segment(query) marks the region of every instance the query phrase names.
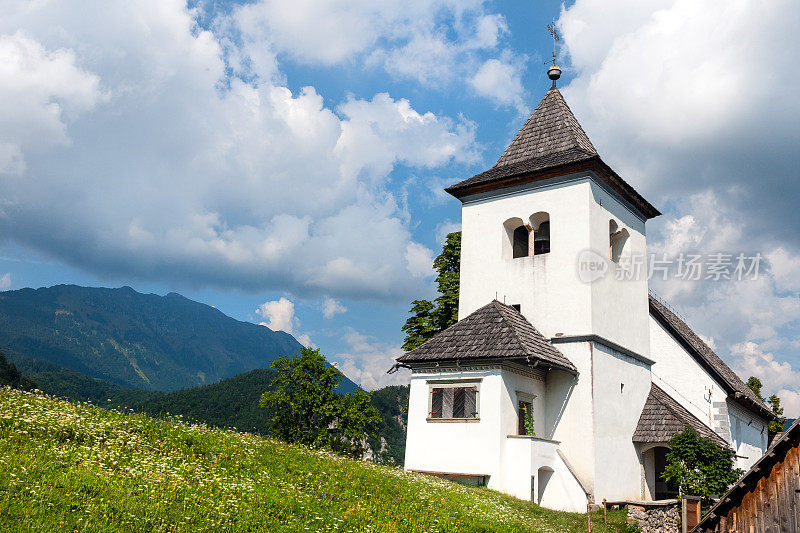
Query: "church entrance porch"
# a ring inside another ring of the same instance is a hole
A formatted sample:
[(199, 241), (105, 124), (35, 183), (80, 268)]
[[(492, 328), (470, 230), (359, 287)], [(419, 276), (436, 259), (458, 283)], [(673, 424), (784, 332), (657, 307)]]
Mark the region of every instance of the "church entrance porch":
[(666, 443), (652, 444), (644, 447), (642, 452), (643, 468), (643, 489), (642, 498), (648, 500), (665, 500), (677, 498), (679, 493), (678, 487), (673, 484), (666, 481), (664, 477), (664, 473), (666, 465), (666, 456), (670, 450)]

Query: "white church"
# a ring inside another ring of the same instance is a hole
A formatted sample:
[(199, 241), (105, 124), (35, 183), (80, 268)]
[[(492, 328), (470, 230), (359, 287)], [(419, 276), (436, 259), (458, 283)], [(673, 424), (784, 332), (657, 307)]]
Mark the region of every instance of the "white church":
[(460, 274), (459, 322), (397, 359), (397, 365), (411, 370), (405, 469), (486, 486), (555, 510), (585, 511), (587, 503), (628, 500), (653, 500), (674, 497), (676, 491), (662, 480), (669, 437), (687, 426), (735, 451), (737, 466), (746, 470), (766, 452), (771, 411), (686, 323), (648, 291), (647, 277), (618, 275), (631, 258), (646, 256), (646, 221), (661, 214), (601, 159), (555, 85), (560, 72), (555, 66), (549, 72), (553, 85), (493, 168), (445, 189), (462, 202), (462, 244)]

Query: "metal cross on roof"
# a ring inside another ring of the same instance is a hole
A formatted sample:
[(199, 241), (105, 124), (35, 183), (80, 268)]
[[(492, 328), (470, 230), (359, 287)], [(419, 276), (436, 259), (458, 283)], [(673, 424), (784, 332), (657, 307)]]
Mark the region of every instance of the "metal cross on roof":
[(554, 18), (553, 17), (552, 23), (548, 24), (547, 28), (550, 33), (552, 37), (553, 43), (553, 66), (557, 65), (556, 64), (555, 41), (560, 40), (560, 36), (557, 31)]

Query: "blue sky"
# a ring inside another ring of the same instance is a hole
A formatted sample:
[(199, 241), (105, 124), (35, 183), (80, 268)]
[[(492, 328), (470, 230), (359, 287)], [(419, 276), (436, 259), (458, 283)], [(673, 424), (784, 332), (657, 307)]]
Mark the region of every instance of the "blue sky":
[(496, 2), (466, 1), (346, 2), (263, 0), (243, 3), (162, 1), (81, 3), (80, 10), (67, 0), (45, 6), (11, 3), (0, 25), (0, 100), (13, 103), (0, 112), (0, 289), (70, 284), (120, 286), (161, 294), (174, 291), (217, 307), (237, 319), (269, 323), (321, 348), (353, 379), (373, 388), (405, 377), (383, 375), (402, 342), (401, 328), (411, 299), (432, 296), (430, 260), (439, 251), (444, 230), (458, 228), (461, 205), (440, 189), (490, 167), (549, 87), (544, 62), (550, 58), (551, 42), (546, 26), (554, 16), (563, 36), (558, 45), (562, 91), (604, 159), (665, 213), (647, 226), (651, 250), (674, 255), (689, 251), (759, 252), (766, 256), (764, 274), (757, 282), (689, 284), (675, 281), (653, 284), (741, 375), (756, 373), (796, 412), (800, 412), (800, 251), (797, 167), (800, 111), (793, 31), (800, 9), (792, 2), (776, 2), (766, 7), (745, 1), (722, 11), (712, 2), (658, 1)]

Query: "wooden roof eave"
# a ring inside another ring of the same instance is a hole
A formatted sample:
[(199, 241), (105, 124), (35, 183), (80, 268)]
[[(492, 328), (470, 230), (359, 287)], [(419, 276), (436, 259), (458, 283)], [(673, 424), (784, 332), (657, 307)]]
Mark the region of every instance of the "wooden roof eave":
[(479, 365), (502, 364), (511, 362), (522, 363), (521, 366), (536, 370), (547, 372), (554, 369), (566, 372), (575, 377), (579, 375), (577, 370), (566, 366), (531, 355), (532, 356), (522, 356), (491, 358), (463, 358), (441, 359), (418, 359), (407, 361), (398, 362), (391, 368), (394, 369), (402, 367), (411, 369), (417, 367), (469, 366), (474, 364)]
[(455, 185), (445, 188), (445, 191), (460, 200), (468, 196), (505, 188), (531, 183), (582, 171), (592, 171), (605, 183), (615, 191), (626, 201), (643, 215), (647, 219), (658, 217), (662, 213), (645, 199), (629, 185), (596, 154), (581, 161), (568, 163), (530, 172), (524, 171), (484, 182), (463, 186)]

